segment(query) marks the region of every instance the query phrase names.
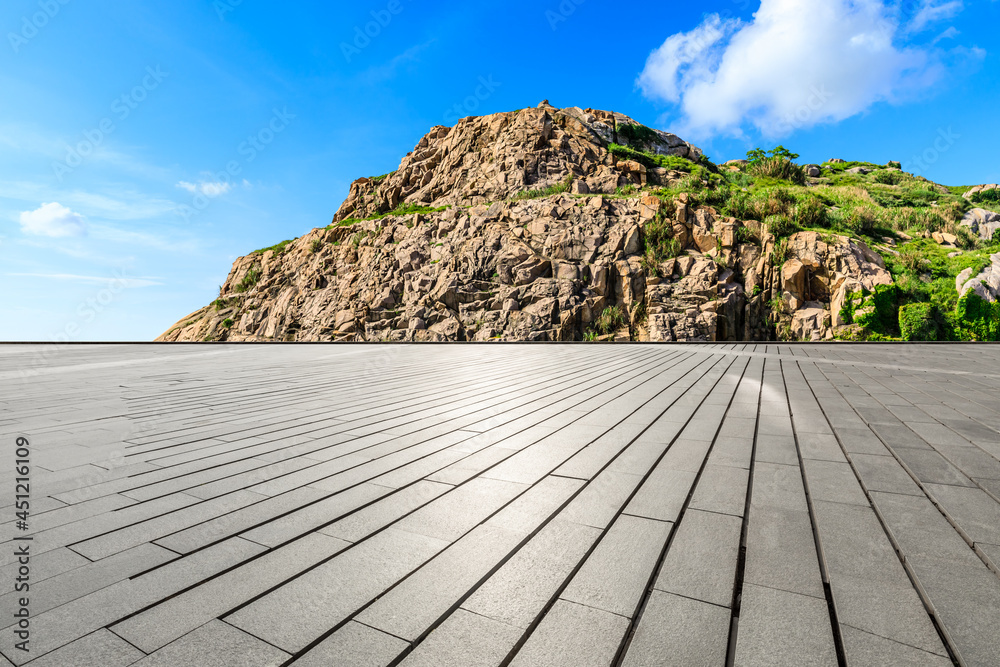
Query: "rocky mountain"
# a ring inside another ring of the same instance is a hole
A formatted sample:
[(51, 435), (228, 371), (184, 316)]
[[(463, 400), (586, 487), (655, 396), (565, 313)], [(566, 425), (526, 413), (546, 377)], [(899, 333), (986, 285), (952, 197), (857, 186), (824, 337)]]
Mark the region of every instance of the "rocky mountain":
[[(811, 340), (867, 336), (866, 313), (881, 313), (878, 295), (898, 282), (884, 259), (895, 252), (896, 237), (872, 236), (875, 225), (858, 226), (835, 201), (811, 193), (837, 189), (836, 178), (867, 178), (851, 162), (801, 168), (784, 159), (719, 167), (709, 162), (698, 148), (671, 134), (648, 128), (623, 115), (594, 109), (555, 108), (546, 101), (536, 108), (460, 120), (453, 128), (433, 127), (391, 175), (357, 179), (329, 226), (237, 259), (215, 302), (185, 317), (158, 339), (164, 341), (553, 341), (598, 340), (676, 341)], [(966, 225), (988, 230), (993, 214), (987, 211)], [(979, 284), (990, 284), (993, 276), (976, 274)], [(957, 219), (945, 227), (957, 233)]]

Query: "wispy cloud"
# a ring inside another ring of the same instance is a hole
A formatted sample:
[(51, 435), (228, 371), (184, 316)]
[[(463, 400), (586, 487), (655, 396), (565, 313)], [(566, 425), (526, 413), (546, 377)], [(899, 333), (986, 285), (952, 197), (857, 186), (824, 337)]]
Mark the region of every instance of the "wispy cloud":
[(140, 277), (136, 278), (88, 276), (69, 274), (47, 273), (7, 273), (8, 276), (29, 277), (88, 284), (104, 285), (112, 282), (126, 288), (138, 288), (163, 285), (159, 278), (151, 277)]
[(181, 181), (177, 183), (177, 187), (184, 189), (193, 194), (201, 194), (210, 197), (217, 197), (228, 193), (232, 189), (232, 184), (228, 182), (221, 182), (201, 181), (197, 183), (193, 183), (185, 181)]
[(420, 54), (432, 45), (437, 39), (432, 39), (423, 43), (412, 46), (382, 65), (373, 66), (360, 73), (357, 77), (364, 83), (372, 85), (384, 82), (395, 77), (399, 69), (408, 64), (418, 62)]
[(87, 226), (83, 217), (57, 202), (42, 204), (37, 210), (21, 212), (19, 219), (22, 231), (28, 235), (53, 237), (84, 236), (87, 232)]

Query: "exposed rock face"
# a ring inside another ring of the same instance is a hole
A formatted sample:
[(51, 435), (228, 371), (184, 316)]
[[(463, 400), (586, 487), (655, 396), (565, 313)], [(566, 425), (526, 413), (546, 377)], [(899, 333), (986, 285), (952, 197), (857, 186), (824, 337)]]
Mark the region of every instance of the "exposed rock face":
[(990, 255), (991, 264), (984, 269), (977, 275), (973, 276), (973, 268), (966, 269), (959, 274), (956, 279), (956, 288), (961, 298), (971, 291), (986, 301), (992, 303), (1000, 299), (1000, 253)]
[(845, 324), (840, 319), (840, 312), (847, 296), (862, 289), (872, 290), (876, 285), (890, 285), (893, 281), (881, 257), (863, 243), (841, 236), (832, 235), (824, 237), (815, 232), (801, 232), (789, 237), (787, 244), (789, 259), (781, 266), (778, 279), (781, 288), (774, 291), (784, 299), (785, 311), (779, 318), (779, 326), (788, 327), (793, 338), (799, 340), (821, 340), (833, 338), (836, 328)]
[[(788, 238), (785, 264), (774, 266), (775, 240), (760, 223), (727, 218), (681, 194), (675, 199), (650, 195), (607, 196), (623, 185), (667, 184), (686, 175), (615, 158), (606, 147), (632, 119), (593, 109), (557, 109), (545, 104), (538, 108), (460, 121), (454, 128), (434, 127), (392, 175), (356, 181), (331, 226), (314, 230), (283, 248), (241, 257), (235, 262), (216, 302), (184, 318), (157, 340), (304, 341), (569, 341), (597, 335), (610, 340), (687, 341), (772, 340), (778, 326), (786, 338), (828, 339), (836, 326), (837, 300), (851, 287), (892, 282), (879, 256), (862, 244), (805, 231)], [(647, 152), (700, 158), (701, 152), (673, 135), (645, 129), (637, 146)], [(573, 178), (569, 192), (518, 200), (513, 195), (567, 182)], [(677, 245), (670, 253), (647, 253), (647, 246), (666, 229)], [(445, 210), (376, 217), (402, 205), (423, 205)]]
[[(558, 184), (572, 174), (577, 192), (610, 194), (623, 185), (667, 184), (672, 176), (666, 171), (648, 173), (646, 167), (636, 162), (616, 160), (605, 148), (614, 139), (615, 127), (636, 123), (627, 116), (589, 109), (557, 109), (544, 103), (537, 108), (462, 119), (452, 128), (434, 127), (402, 161), (397, 171), (380, 180), (362, 178), (353, 183), (348, 197), (334, 218), (335, 223), (348, 218), (363, 218), (395, 209), (399, 204), (448, 205), (474, 205), (507, 199), (524, 190), (541, 189)], [(701, 151), (672, 134), (656, 131), (656, 139), (638, 146), (653, 153), (700, 159)]]
[(976, 185), (962, 195), (966, 198), (971, 198), (974, 194), (990, 190), (995, 190), (1000, 189), (1000, 185), (995, 184)]
[(987, 240), (991, 239), (996, 231), (1000, 229), (1000, 214), (981, 208), (975, 208), (966, 213), (960, 224), (969, 228), (974, 234), (978, 234), (982, 239)]

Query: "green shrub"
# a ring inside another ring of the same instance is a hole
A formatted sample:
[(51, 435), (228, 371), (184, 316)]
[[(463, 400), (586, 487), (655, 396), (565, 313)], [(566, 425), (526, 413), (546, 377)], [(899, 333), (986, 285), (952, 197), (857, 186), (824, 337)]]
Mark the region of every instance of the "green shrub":
[(856, 324), (875, 334), (887, 337), (899, 337), (899, 291), (898, 286), (894, 285), (876, 285), (873, 291), (865, 289), (848, 295), (841, 310), (840, 316), (848, 324)]
[(794, 222), (802, 227), (825, 227), (828, 225), (827, 212), (827, 207), (822, 201), (815, 197), (809, 196), (800, 201), (796, 207), (795, 212)]
[(871, 178), (877, 183), (888, 185), (898, 185), (903, 179), (902, 172), (886, 170), (878, 170), (872, 173)]
[(620, 159), (634, 161), (644, 165), (648, 169), (662, 168), (694, 174), (706, 180), (710, 178), (709, 172), (703, 166), (683, 157), (671, 155), (660, 155), (634, 149), (627, 146), (612, 143), (607, 147), (610, 153)]
[(786, 215), (773, 215), (766, 218), (765, 223), (769, 232), (779, 239), (786, 238), (799, 231), (799, 226)]
[(930, 303), (910, 303), (899, 308), (899, 326), (902, 339), (908, 341), (932, 341), (945, 340), (942, 324), (943, 318), (935, 305)]
[(988, 204), (1000, 204), (1000, 189), (994, 189), (983, 191), (971, 195), (970, 199), (973, 203)]
[(671, 223), (661, 214), (642, 227), (643, 257), (641, 261), (648, 275), (656, 275), (658, 265), (665, 260), (676, 257), (681, 254), (682, 250), (679, 242), (674, 238)]
[(854, 208), (847, 212), (843, 219), (843, 223), (847, 230), (857, 235), (869, 235), (877, 228), (879, 220), (877, 210), (869, 206), (860, 206)]
[(788, 181), (797, 185), (805, 185), (806, 181), (806, 177), (804, 169), (800, 166), (796, 165), (786, 158), (778, 157), (770, 157), (754, 163), (750, 167), (750, 173), (754, 176), (760, 178), (771, 178)]
[(790, 250), (788, 246), (787, 239), (780, 239), (775, 244), (771, 254), (772, 262), (775, 267), (781, 267), (790, 258)]
[(310, 252), (314, 254), (318, 252), (322, 247), (323, 244), (321, 240), (317, 239), (312, 241), (310, 245)]
[(294, 239), (289, 239), (270, 247), (264, 248), (254, 251), (251, 254), (257, 255), (262, 254), (268, 251), (268, 250), (272, 251), (276, 254), (282, 254), (286, 249), (289, 244), (293, 243)]
[(968, 332), (973, 340), (984, 341), (1000, 341), (1000, 302), (992, 303), (986, 301), (973, 291), (969, 291), (959, 299), (956, 309), (956, 315), (959, 327)]
[(759, 147), (747, 152), (747, 158), (751, 165), (757, 164), (773, 158), (782, 159), (790, 161), (798, 159), (801, 155), (793, 153), (784, 147), (780, 145), (766, 152)]
[(239, 284), (235, 288), (236, 293), (242, 293), (251, 289), (259, 280), (262, 274), (261, 267), (255, 263), (247, 272)]
[(564, 179), (561, 183), (542, 189), (538, 189), (523, 191), (516, 194), (511, 200), (518, 201), (541, 198), (567, 192), (571, 189), (574, 176), (571, 172)]
[(620, 306), (616, 305), (605, 309), (594, 323), (593, 329), (603, 335), (613, 333), (627, 326), (629, 321), (624, 314)]
[(234, 323), (233, 319), (228, 318), (222, 321), (221, 325), (222, 327), (227, 329), (231, 328), (234, 324)]
[(738, 243), (745, 244), (745, 243), (760, 244), (760, 239), (755, 234), (751, 228), (741, 224), (736, 231), (736, 238)]
[(633, 145), (650, 144), (655, 142), (658, 136), (656, 132), (648, 127), (636, 124), (625, 124), (617, 126), (617, 132), (619, 139), (623, 139), (625, 143)]

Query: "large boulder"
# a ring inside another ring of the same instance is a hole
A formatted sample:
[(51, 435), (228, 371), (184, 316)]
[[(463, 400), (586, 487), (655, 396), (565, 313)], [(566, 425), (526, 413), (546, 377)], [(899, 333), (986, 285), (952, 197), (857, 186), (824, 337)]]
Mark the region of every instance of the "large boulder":
[(967, 269), (960, 273), (956, 280), (956, 287), (961, 298), (972, 291), (985, 301), (992, 303), (1000, 300), (1000, 252), (990, 256), (991, 263), (977, 275), (972, 276), (972, 269)]
[(1000, 214), (981, 208), (974, 208), (965, 214), (960, 224), (970, 229), (974, 234), (978, 234), (981, 239), (988, 240), (992, 239), (996, 231), (1000, 229)]

